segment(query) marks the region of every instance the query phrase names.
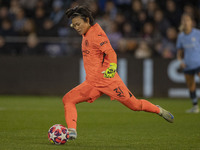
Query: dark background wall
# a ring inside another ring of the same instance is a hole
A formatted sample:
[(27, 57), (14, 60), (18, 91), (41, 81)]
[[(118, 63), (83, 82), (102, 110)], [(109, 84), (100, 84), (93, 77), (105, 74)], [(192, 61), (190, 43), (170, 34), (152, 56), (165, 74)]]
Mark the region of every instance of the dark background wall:
[[(80, 62), (80, 57), (57, 57), (53, 58), (49, 57), (33, 57), (35, 56), (27, 57), (8, 57), (0, 57), (0, 94), (25, 94), (48, 95), (63, 95), (71, 89), (79, 84)], [(147, 80), (152, 80), (152, 84), (147, 86), (153, 91), (151, 96), (165, 97), (170, 96), (169, 92), (173, 87), (173, 92), (180, 90), (187, 90), (182, 73), (177, 72), (176, 62), (174, 63), (175, 60), (151, 59), (152, 64), (152, 68), (149, 69), (152, 73), (152, 78)], [(144, 82), (146, 82), (144, 78), (145, 74), (144, 70), (150, 68), (144, 68), (144, 60), (140, 59), (127, 58), (127, 81), (129, 89), (137, 96), (145, 96), (144, 91), (145, 86)], [(174, 76), (174, 74), (178, 77), (177, 81), (172, 80), (170, 76)], [(183, 97), (187, 96), (187, 94), (183, 95), (179, 94), (178, 96)], [(169, 70), (170, 66), (175, 66), (174, 69)], [(148, 73), (147, 76), (151, 76)], [(178, 81), (180, 77), (181, 81)]]
[(63, 94), (68, 91), (79, 83), (79, 65), (76, 58), (61, 57), (57, 58), (44, 57), (35, 57), (0, 57), (0, 93), (3, 94), (43, 94), (58, 95)]

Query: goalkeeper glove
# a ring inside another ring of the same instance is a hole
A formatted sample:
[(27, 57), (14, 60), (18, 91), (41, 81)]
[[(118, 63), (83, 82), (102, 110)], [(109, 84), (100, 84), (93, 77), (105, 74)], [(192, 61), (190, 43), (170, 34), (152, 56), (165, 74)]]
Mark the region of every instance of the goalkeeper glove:
[(117, 67), (117, 64), (113, 63), (110, 63), (110, 67), (106, 69), (106, 71), (101, 72), (103, 73), (105, 78), (113, 78), (115, 75)]

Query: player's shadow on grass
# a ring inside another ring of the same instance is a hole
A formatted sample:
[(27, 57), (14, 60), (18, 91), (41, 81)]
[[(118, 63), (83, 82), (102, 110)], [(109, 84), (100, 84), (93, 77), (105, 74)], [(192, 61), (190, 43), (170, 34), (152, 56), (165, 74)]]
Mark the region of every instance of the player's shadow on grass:
[(116, 145), (117, 146), (103, 145), (102, 146), (96, 145), (98, 146), (93, 145), (89, 145), (80, 143), (74, 141), (70, 141), (64, 144), (59, 145), (48, 143), (48, 142), (44, 144), (45, 143), (36, 143), (38, 144), (48, 146), (49, 148), (52, 147), (50, 148), (60, 149), (64, 148), (64, 149), (68, 148), (69, 149), (75, 149), (82, 150), (80, 149), (89, 150), (94, 149), (92, 150), (99, 149), (103, 149), (101, 150), (108, 149), (113, 149), (111, 150), (120, 149), (131, 149), (131, 146), (126, 145), (122, 146)]

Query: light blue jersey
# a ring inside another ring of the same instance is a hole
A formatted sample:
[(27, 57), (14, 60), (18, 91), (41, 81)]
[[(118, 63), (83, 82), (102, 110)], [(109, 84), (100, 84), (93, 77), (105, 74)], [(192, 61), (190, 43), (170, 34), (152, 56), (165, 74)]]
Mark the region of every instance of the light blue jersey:
[(176, 48), (179, 49), (183, 49), (184, 51), (184, 63), (186, 64), (186, 68), (183, 70), (190, 70), (194, 69), (198, 67), (200, 67), (200, 30), (193, 28), (191, 32), (188, 34), (183, 33), (185, 32), (181, 32), (178, 36), (177, 42), (176, 44)]

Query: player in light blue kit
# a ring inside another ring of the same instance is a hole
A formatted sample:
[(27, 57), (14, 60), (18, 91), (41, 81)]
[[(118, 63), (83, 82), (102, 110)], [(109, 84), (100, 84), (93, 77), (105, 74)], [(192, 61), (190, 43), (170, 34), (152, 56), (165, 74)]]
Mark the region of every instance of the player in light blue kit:
[(193, 21), (192, 16), (191, 16), (188, 14), (183, 14), (181, 20), (180, 31), (182, 32), (178, 35), (177, 44), (176, 42), (177, 52), (177, 58), (180, 62), (180, 66), (183, 70), (185, 76), (186, 82), (190, 92), (190, 97), (192, 101), (193, 105), (193, 107), (185, 112), (190, 113), (199, 113), (199, 109), (197, 96), (196, 95), (196, 91), (195, 74), (197, 74), (200, 78), (200, 30), (197, 29), (193, 27)]

